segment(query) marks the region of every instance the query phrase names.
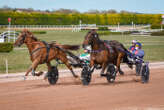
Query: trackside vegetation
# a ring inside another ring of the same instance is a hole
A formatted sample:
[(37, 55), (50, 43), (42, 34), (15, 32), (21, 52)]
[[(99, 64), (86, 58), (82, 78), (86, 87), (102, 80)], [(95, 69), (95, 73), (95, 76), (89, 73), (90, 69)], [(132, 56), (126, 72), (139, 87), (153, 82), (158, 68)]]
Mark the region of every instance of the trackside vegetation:
[(154, 26), (151, 28), (158, 27), (160, 28), (160, 24), (162, 20), (161, 15), (162, 14), (146, 14), (128, 13), (102, 13), (98, 14), (80, 13), (72, 13), (68, 14), (60, 13), (48, 13), (30, 12), (24, 12), (4, 11), (0, 11), (0, 25), (6, 25), (8, 24), (8, 20), (7, 20), (9, 17), (13, 19), (12, 20), (11, 24), (14, 25), (75, 25), (79, 24), (80, 19), (81, 20), (83, 24), (87, 24), (106, 25), (117, 25), (118, 23), (121, 25), (125, 25), (132, 24), (132, 22), (135, 24), (151, 24)]
[(0, 52), (9, 52), (13, 50), (13, 43), (0, 43)]

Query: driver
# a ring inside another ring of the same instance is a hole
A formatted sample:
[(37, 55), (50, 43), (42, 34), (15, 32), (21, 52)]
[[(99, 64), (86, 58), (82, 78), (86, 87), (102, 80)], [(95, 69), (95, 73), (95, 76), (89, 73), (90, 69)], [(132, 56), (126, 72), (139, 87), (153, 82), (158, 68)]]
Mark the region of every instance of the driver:
[(142, 46), (140, 42), (138, 42), (135, 40), (132, 41), (132, 46), (127, 50), (129, 50), (128, 55), (129, 62), (130, 61), (134, 62), (132, 61), (136, 58), (141, 58), (141, 60), (144, 56), (144, 50), (142, 50)]
[(132, 54), (136, 47), (137, 47), (141, 49), (142, 48), (142, 44), (139, 42), (136, 41), (138, 40), (132, 40), (132, 47), (131, 45), (129, 49), (128, 49)]
[(132, 53), (133, 55), (134, 53), (135, 58), (139, 58), (143, 59), (144, 55), (144, 50), (140, 49), (142, 48), (141, 45), (136, 44), (135, 48)]
[(82, 60), (85, 60), (88, 64), (90, 60), (90, 55), (89, 50), (85, 49), (84, 48), (84, 53), (80, 54), (79, 58)]

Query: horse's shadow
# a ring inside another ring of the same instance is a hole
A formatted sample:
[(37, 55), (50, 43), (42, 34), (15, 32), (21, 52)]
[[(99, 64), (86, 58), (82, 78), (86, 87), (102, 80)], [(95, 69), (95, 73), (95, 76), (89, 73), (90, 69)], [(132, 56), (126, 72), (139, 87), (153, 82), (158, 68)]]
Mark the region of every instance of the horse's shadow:
[(141, 81), (139, 80), (133, 80), (135, 79), (131, 80), (121, 81), (116, 81), (113, 83), (104, 82), (100, 83), (92, 83), (88, 86), (103, 86), (101, 85), (106, 86), (119, 85), (127, 84), (134, 83), (139, 83)]
[(45, 89), (54, 87), (67, 86), (80, 85), (81, 85), (83, 84), (79, 81), (80, 82), (60, 82), (53, 85), (50, 85), (47, 81), (46, 85), (45, 83), (43, 84), (44, 83), (40, 84), (32, 84), (26, 87), (28, 88), (25, 89), (34, 89), (45, 88), (47, 88)]
[(121, 85), (133, 83), (140, 83), (140, 80), (136, 80), (132, 79), (133, 80), (120, 81), (116, 81), (113, 83), (103, 82), (99, 82), (95, 83), (97, 82), (92, 82), (87, 86), (82, 85), (82, 82), (78, 81), (80, 82), (72, 82), (74, 81), (70, 82), (60, 82), (54, 85), (50, 85), (49, 83), (43, 84), (29, 85), (31, 86), (26, 88), (29, 89), (36, 89), (45, 88), (45, 89), (54, 87), (69, 86), (80, 86), (87, 87), (102, 86), (108, 86)]

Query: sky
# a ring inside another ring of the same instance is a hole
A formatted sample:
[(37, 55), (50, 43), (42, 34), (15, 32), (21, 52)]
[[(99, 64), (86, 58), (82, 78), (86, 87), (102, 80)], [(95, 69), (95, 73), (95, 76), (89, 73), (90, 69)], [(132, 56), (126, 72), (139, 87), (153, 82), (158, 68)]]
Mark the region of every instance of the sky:
[(85, 12), (89, 10), (94, 10), (94, 9), (102, 11), (103, 10), (108, 10), (113, 9), (119, 12), (122, 10), (131, 11), (129, 12), (147, 13), (151, 13), (156, 14), (156, 13), (160, 14), (164, 14), (164, 0), (0, 0), (0, 8), (2, 8), (4, 6), (8, 6), (12, 8), (32, 8), (36, 10), (51, 10), (49, 11), (56, 10), (61, 8), (68, 9), (76, 9), (76, 10), (81, 12)]

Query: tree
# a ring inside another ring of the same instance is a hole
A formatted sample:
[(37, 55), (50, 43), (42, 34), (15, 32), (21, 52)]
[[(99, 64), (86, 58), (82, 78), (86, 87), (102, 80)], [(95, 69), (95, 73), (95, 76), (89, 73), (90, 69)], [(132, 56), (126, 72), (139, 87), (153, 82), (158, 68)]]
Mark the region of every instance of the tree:
[(77, 10), (73, 9), (74, 10), (68, 9), (64, 9), (62, 8), (58, 10), (55, 10), (52, 12), (57, 13), (68, 14), (75, 13), (79, 13)]
[(92, 9), (87, 12), (84, 13), (93, 14), (99, 14), (101, 12), (98, 10)]

